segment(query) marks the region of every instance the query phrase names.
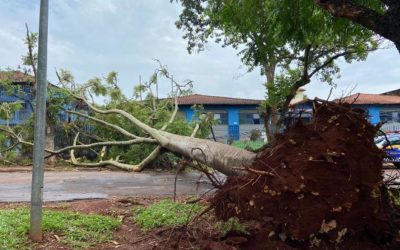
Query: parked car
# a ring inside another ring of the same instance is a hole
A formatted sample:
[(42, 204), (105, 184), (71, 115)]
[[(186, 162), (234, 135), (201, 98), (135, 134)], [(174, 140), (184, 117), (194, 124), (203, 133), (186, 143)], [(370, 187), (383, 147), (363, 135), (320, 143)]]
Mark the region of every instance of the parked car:
[(385, 161), (383, 162), (393, 163), (396, 168), (400, 168), (400, 134), (396, 133), (392, 133), (394, 134), (387, 134), (386, 136), (380, 135), (382, 136), (377, 136), (374, 141), (378, 148), (383, 150), (384, 151), (386, 155), (383, 160)]
[(380, 149), (383, 149), (389, 146), (395, 147), (399, 147), (400, 145), (400, 134), (388, 134), (385, 136), (379, 136), (375, 138), (375, 142), (376, 146)]

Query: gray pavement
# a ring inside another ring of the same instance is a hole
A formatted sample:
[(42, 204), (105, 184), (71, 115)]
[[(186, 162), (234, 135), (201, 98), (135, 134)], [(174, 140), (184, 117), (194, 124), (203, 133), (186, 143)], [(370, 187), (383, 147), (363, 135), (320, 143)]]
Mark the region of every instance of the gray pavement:
[[(64, 201), (80, 199), (87, 199), (137, 196), (150, 196), (173, 195), (175, 175), (170, 173), (145, 172), (145, 173), (120, 172), (102, 171), (72, 171), (58, 172), (52, 171), (45, 173), (44, 198), (45, 201)], [(0, 202), (19, 202), (30, 201), (31, 181), (31, 172), (0, 172)], [(208, 183), (206, 178), (201, 178), (199, 183), (200, 174), (196, 172), (190, 172), (178, 175), (177, 188), (177, 195), (187, 195), (202, 194), (210, 190), (213, 187)], [(384, 179), (393, 179), (395, 183), (400, 183), (400, 170), (385, 170), (383, 174)]]
[[(140, 196), (144, 195), (148, 196), (173, 195), (175, 175), (170, 173), (138, 173), (126, 172), (96, 171), (71, 171), (67, 172), (45, 172), (44, 197), (44, 201), (63, 201), (81, 199), (110, 198), (115, 196), (117, 197)], [(31, 182), (31, 172), (14, 172), (12, 173), (0, 173), (0, 202), (21, 202), (30, 200)], [(201, 194), (213, 188), (203, 177), (198, 184), (200, 174), (193, 172), (178, 175), (177, 190), (177, 195), (186, 195)]]

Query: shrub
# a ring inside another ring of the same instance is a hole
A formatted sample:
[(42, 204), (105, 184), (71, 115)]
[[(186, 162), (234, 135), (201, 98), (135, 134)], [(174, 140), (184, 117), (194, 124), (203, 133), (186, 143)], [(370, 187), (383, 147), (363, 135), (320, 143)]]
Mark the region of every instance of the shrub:
[(252, 141), (256, 141), (260, 139), (261, 135), (261, 131), (258, 129), (254, 129), (250, 131), (250, 140)]

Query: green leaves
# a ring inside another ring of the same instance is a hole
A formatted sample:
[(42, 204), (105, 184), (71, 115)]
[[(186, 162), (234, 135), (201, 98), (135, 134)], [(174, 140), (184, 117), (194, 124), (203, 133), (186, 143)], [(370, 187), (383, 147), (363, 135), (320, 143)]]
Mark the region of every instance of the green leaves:
[(0, 105), (0, 118), (6, 120), (8, 120), (12, 118), (15, 113), (16, 112), (22, 109), (23, 105), (24, 104), (20, 101), (15, 101), (17, 102), (2, 102)]
[[(349, 63), (354, 61), (365, 60), (369, 52), (377, 48), (378, 44), (370, 31), (345, 19), (337, 19), (315, 5), (313, 0), (179, 0), (183, 8), (176, 26), (186, 33), (183, 37), (187, 40), (189, 52), (203, 50), (210, 39), (224, 46), (231, 46), (238, 50), (238, 55), (250, 71), (261, 66), (261, 73), (266, 75), (269, 82), (266, 85), (266, 100), (262, 106), (267, 108), (266, 112), (268, 119), (273, 119), (265, 123), (267, 127), (275, 121), (279, 125), (289, 107), (290, 102), (299, 88), (309, 83), (315, 75), (319, 80), (334, 87), (334, 77), (339, 77), (339, 68), (335, 63), (336, 59), (343, 58)], [(371, 0), (361, 1), (359, 2), (374, 2)], [(275, 117), (279, 111), (280, 119)]]
[(224, 45), (242, 49), (238, 52), (244, 64), (252, 70), (256, 67), (271, 63), (283, 68), (300, 66), (305, 48), (311, 45), (309, 69), (314, 69), (324, 64), (323, 60), (342, 52), (351, 49), (351, 53), (346, 54), (346, 59), (349, 63), (354, 60), (364, 60), (369, 51), (375, 49), (376, 45), (371, 32), (344, 19), (336, 19), (315, 5), (312, 0), (223, 0), (180, 0), (183, 9), (177, 27), (185, 32), (184, 38), (188, 40), (188, 50), (191, 51), (195, 49), (202, 50), (207, 42), (212, 39)]

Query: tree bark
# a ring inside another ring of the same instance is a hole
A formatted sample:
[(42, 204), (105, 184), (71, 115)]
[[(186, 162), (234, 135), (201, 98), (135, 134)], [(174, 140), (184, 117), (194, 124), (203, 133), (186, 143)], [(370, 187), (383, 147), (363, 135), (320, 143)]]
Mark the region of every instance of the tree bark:
[(215, 169), (224, 174), (229, 175), (237, 175), (246, 174), (245, 167), (250, 165), (256, 157), (256, 154), (246, 150), (239, 149), (235, 147), (217, 142), (212, 141), (173, 134), (166, 132), (160, 131), (160, 135), (164, 137), (168, 142), (163, 147), (170, 151), (197, 161)]
[[(276, 118), (277, 113), (275, 108), (267, 104), (264, 117), (264, 126), (266, 130), (266, 134), (267, 140), (266, 142), (270, 143), (274, 140), (274, 136), (276, 132), (276, 128), (275, 124), (277, 117)], [(272, 63), (268, 64), (264, 64), (264, 70), (267, 80), (267, 84), (273, 84), (274, 82), (275, 74), (276, 64)]]

